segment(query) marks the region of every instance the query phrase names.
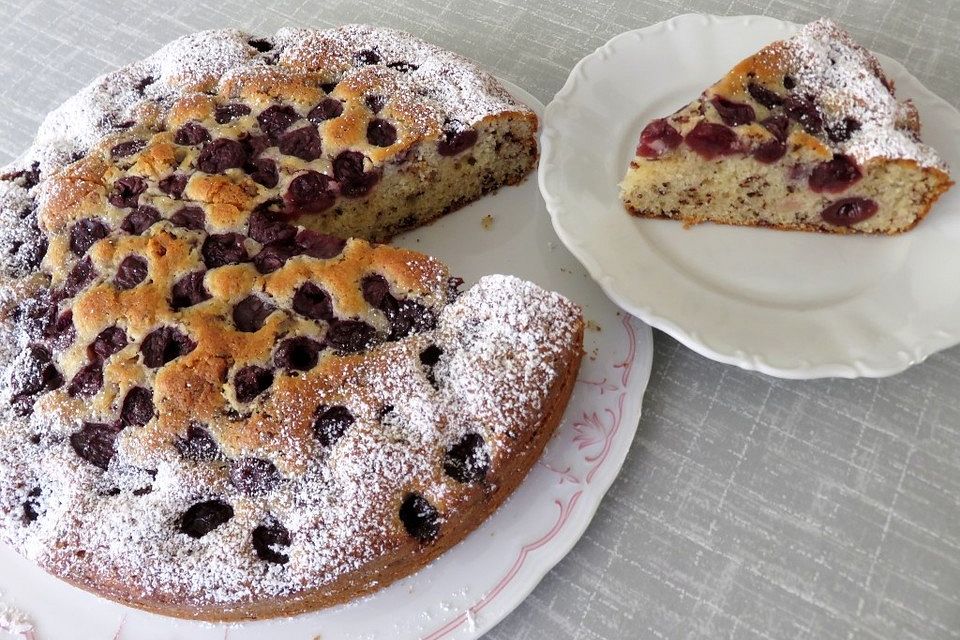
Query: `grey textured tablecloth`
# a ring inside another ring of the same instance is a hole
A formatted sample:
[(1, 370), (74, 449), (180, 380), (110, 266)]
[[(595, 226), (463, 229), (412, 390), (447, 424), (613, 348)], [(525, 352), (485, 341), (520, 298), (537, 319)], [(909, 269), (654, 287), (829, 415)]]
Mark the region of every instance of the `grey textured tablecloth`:
[[(521, 606), (488, 636), (495, 640), (623, 638), (960, 638), (960, 348), (942, 353), (903, 374), (884, 380), (786, 382), (712, 363), (658, 333), (653, 375), (637, 437), (623, 470), (583, 539)], [(504, 0), (489, 3), (451, 0), (272, 1), (222, 0), (215, 2), (157, 0), (147, 3), (64, 0), (0, 0), (0, 162), (23, 151), (44, 114), (98, 74), (148, 54), (170, 39), (197, 29), (230, 26), (270, 32), (281, 26), (369, 22), (402, 28), (469, 56), (547, 102), (562, 85), (574, 63), (615, 34), (690, 11), (730, 14), (761, 13), (802, 23), (825, 14), (842, 22), (866, 45), (902, 61), (927, 86), (955, 104), (960, 96), (960, 3), (946, 1), (650, 0), (529, 2)]]

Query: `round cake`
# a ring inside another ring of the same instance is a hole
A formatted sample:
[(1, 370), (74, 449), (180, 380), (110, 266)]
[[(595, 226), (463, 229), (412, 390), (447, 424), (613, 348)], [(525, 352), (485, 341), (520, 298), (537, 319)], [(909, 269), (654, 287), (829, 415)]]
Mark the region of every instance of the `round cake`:
[(379, 243), (524, 177), (537, 163), (536, 116), (472, 63), (400, 32), (358, 25), (324, 31), (284, 29), (269, 39), (229, 30), (200, 33), (175, 41), (150, 58), (102, 77), (48, 116), (30, 150), (5, 171), (0, 182), (0, 350), (0, 538), (53, 574), (109, 598), (166, 615), (228, 621), (286, 615), (343, 602), (412, 573), (474, 530), (513, 491), (536, 460), (563, 414), (583, 352), (580, 308), (561, 296), (510, 276), (487, 276), (463, 293), (440, 260)]

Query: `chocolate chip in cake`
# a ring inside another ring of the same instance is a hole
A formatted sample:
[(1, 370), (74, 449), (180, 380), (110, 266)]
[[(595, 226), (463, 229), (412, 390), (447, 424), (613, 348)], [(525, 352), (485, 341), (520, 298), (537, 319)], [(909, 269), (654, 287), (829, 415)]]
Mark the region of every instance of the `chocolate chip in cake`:
[(291, 371), (308, 371), (317, 365), (320, 351), (322, 350), (322, 344), (310, 338), (302, 336), (285, 339), (278, 344), (274, 357), (274, 363), (279, 367)]
[(153, 225), (160, 220), (160, 213), (156, 208), (149, 206), (139, 206), (125, 217), (121, 223), (121, 229), (126, 232), (132, 235), (141, 235)]
[(110, 462), (116, 453), (116, 439), (123, 427), (119, 425), (114, 425), (99, 423), (84, 422), (79, 430), (70, 435), (69, 441), (76, 455), (87, 462), (103, 470), (107, 470)]
[(128, 339), (125, 332), (122, 328), (115, 326), (104, 328), (90, 345), (88, 349), (88, 356), (91, 361), (101, 362), (123, 349), (128, 343)]
[(254, 332), (262, 328), (267, 318), (275, 310), (274, 306), (255, 295), (249, 295), (234, 306), (232, 313), (233, 322), (239, 331), (244, 332)]
[(191, 230), (203, 230), (205, 227), (205, 212), (201, 207), (195, 206), (187, 206), (181, 208), (170, 217), (170, 221), (174, 226)]
[(335, 195), (331, 188), (329, 176), (311, 170), (307, 170), (295, 177), (291, 182), (283, 197), (285, 205), (287, 211), (294, 214), (317, 213), (321, 212), (332, 206), (335, 200)]
[(248, 161), (244, 168), (253, 181), (267, 188), (275, 188), (279, 182), (279, 173), (277, 165), (274, 160), (267, 158), (261, 158)]
[(196, 461), (210, 461), (222, 457), (219, 447), (213, 437), (206, 428), (196, 423), (191, 423), (188, 427), (185, 436), (178, 437), (174, 442), (175, 447), (182, 457)]
[(446, 474), (455, 480), (462, 483), (470, 483), (482, 480), (489, 470), (490, 458), (487, 452), (484, 438), (477, 433), (467, 433), (445, 453), (444, 468)]
[(249, 114), (251, 111), (250, 107), (241, 103), (229, 103), (224, 105), (220, 105), (216, 107), (214, 116), (217, 123), (222, 124), (228, 123), (235, 119)]
[(120, 159), (137, 153), (146, 147), (146, 141), (144, 140), (135, 139), (123, 142), (116, 145), (111, 149), (111, 155), (113, 159)]
[(195, 539), (199, 539), (226, 523), (234, 516), (234, 511), (231, 505), (220, 499), (213, 499), (193, 504), (179, 519), (178, 528), (181, 532)]
[(297, 289), (294, 295), (292, 304), (294, 311), (310, 319), (329, 321), (333, 320), (334, 316), (332, 299), (328, 293), (312, 282), (306, 282)]
[(245, 150), (239, 141), (226, 138), (219, 138), (204, 145), (197, 159), (197, 166), (201, 171), (211, 174), (218, 174), (223, 173), (229, 169), (243, 167), (247, 159)]
[(397, 136), (396, 128), (389, 122), (381, 118), (376, 118), (369, 123), (367, 127), (367, 141), (372, 145), (379, 147), (388, 147), (392, 145), (396, 142)]
[(459, 154), (473, 146), (478, 141), (478, 132), (458, 121), (448, 121), (444, 123), (443, 132), (437, 146), (438, 153), (443, 156), (451, 156)]
[(366, 49), (357, 52), (355, 55), (355, 63), (359, 66), (380, 65), (381, 59), (379, 52), (373, 49)]
[(207, 237), (203, 244), (201, 251), (205, 265), (211, 269), (231, 264), (236, 264), (249, 261), (249, 258), (244, 243), (245, 236), (237, 233), (226, 233), (222, 234), (212, 234)]
[(760, 84), (751, 81), (747, 86), (748, 92), (755, 101), (768, 109), (772, 109), (783, 104), (783, 99), (780, 95)]
[(266, 520), (252, 531), (252, 545), (257, 556), (263, 561), (278, 564), (286, 564), (289, 560), (289, 555), (279, 550), (289, 547), (293, 541), (289, 532), (275, 517), (268, 516)]
[(176, 132), (174, 136), (174, 143), (180, 145), (197, 145), (209, 141), (211, 137), (208, 130), (204, 127), (196, 122), (190, 121), (181, 126)]
[(141, 346), (144, 365), (151, 368), (156, 368), (164, 365), (181, 356), (189, 354), (196, 348), (196, 343), (180, 330), (169, 325), (156, 329), (145, 337)]
[(339, 100), (327, 97), (309, 112), (307, 118), (313, 123), (318, 125), (325, 121), (339, 117), (344, 112), (343, 103)]
[(278, 139), (279, 135), (300, 118), (299, 114), (291, 106), (285, 105), (273, 105), (262, 112), (256, 117), (261, 129), (270, 139), (274, 140)]
[(711, 102), (721, 119), (726, 125), (732, 127), (747, 124), (754, 121), (756, 118), (755, 110), (748, 104), (733, 101), (718, 95), (712, 98)]
[(96, 273), (92, 262), (89, 256), (87, 256), (73, 267), (65, 280), (63, 287), (59, 293), (59, 297), (64, 298), (71, 298), (80, 292), (96, 278)]
[(172, 310), (177, 311), (198, 304), (211, 298), (211, 296), (204, 286), (204, 279), (207, 272), (202, 270), (188, 274), (177, 281), (173, 286), (171, 292), (171, 306)]
[(174, 174), (161, 180), (158, 184), (158, 189), (170, 197), (176, 199), (180, 199), (189, 180), (189, 176), (185, 174)]
[(361, 197), (367, 194), (378, 181), (381, 175), (376, 171), (365, 172), (365, 157), (362, 153), (347, 150), (338, 154), (332, 163), (334, 176), (340, 185), (341, 194), (347, 197)]
[(333, 446), (344, 434), (349, 427), (355, 422), (355, 418), (345, 406), (338, 405), (332, 406), (320, 405), (317, 410), (313, 427), (314, 433), (321, 445), (328, 447)]
[(408, 493), (399, 510), (399, 517), (409, 535), (422, 543), (432, 542), (439, 534), (441, 517), (439, 511), (418, 493)]
[(249, 365), (238, 370), (234, 375), (234, 382), (235, 394), (238, 401), (244, 403), (250, 402), (271, 386), (274, 380), (274, 375), (271, 370), (254, 365)]
[(401, 73), (407, 73), (418, 70), (419, 66), (418, 65), (405, 61), (396, 61), (388, 64), (387, 67), (391, 68)]
[(283, 478), (273, 463), (268, 460), (254, 457), (248, 457), (231, 461), (229, 472), (229, 478), (232, 485), (239, 491), (245, 495), (252, 496), (265, 494), (273, 490), (281, 483)]
[(310, 124), (286, 131), (279, 136), (278, 147), (282, 154), (297, 157), (306, 161), (313, 161), (320, 157), (322, 149), (321, 139), (315, 125)]
[(128, 391), (122, 403), (119, 419), (119, 424), (125, 427), (130, 426), (140, 426), (144, 425), (154, 417), (155, 411), (152, 392), (147, 388), (140, 386), (135, 386)]
[(146, 278), (148, 271), (148, 264), (145, 258), (134, 255), (130, 255), (123, 259), (118, 266), (117, 273), (113, 282), (116, 287), (121, 290), (128, 290), (138, 285)]
[(78, 221), (71, 227), (69, 241), (71, 251), (78, 256), (83, 256), (93, 244), (109, 235), (110, 230), (106, 223), (98, 218), (85, 218)]
[(785, 75), (783, 78), (782, 83), (785, 89), (790, 90), (794, 89), (796, 85), (795, 79), (789, 75)]
[[(108, 198), (110, 203), (119, 208), (127, 208), (137, 206), (139, 197), (147, 188), (147, 183), (143, 178), (136, 176), (126, 176), (117, 180), (114, 184), (114, 190)], [(163, 180), (160, 184), (161, 191), (163, 189)]]
[(299, 252), (314, 258), (321, 259), (330, 259), (339, 255), (343, 250), (346, 245), (346, 240), (332, 235), (322, 233), (309, 229), (302, 229), (296, 234), (295, 243)]

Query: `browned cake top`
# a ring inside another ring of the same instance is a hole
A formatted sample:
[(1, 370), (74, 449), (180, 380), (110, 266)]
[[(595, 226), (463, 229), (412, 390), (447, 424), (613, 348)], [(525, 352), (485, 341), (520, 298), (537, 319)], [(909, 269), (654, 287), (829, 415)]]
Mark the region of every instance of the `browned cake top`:
[(470, 124), (507, 111), (525, 112), (487, 75), (463, 59), (398, 32), (353, 26), (329, 31), (285, 30), (268, 40), (233, 31), (206, 32), (178, 40), (146, 60), (104, 77), (49, 116), (27, 157), (0, 182), (0, 248), (3, 252), (4, 356), (0, 433), (0, 534), (52, 571), (109, 592), (123, 588), (184, 602), (232, 604), (316, 588), (409, 542), (428, 543), (537, 424), (552, 385), (566, 373), (580, 328), (579, 311), (565, 299), (513, 278), (489, 277), (458, 299), (442, 263), (414, 252), (319, 234), (297, 225), (297, 217), (327, 211), (338, 198), (360, 198), (374, 188), (384, 162), (402, 163), (416, 145), (433, 144), (442, 155), (457, 155), (472, 144)]

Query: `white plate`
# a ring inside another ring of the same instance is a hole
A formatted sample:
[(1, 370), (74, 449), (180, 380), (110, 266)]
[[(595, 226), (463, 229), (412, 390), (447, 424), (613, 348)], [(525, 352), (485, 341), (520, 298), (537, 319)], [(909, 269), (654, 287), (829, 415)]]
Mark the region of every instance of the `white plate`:
[[(442, 258), (469, 283), (490, 272), (512, 273), (559, 291), (583, 306), (588, 324), (584, 358), (577, 386), (560, 427), (543, 457), (509, 501), (477, 531), (422, 571), (373, 595), (351, 604), (290, 619), (229, 626), (178, 621), (125, 608), (71, 587), (47, 575), (0, 545), (0, 622), (4, 621), (3, 604), (22, 612), (36, 625), (35, 635), (12, 636), (40, 640), (244, 640), (290, 640), (391, 638), (470, 639), (479, 637), (514, 609), (542, 578), (570, 549), (585, 529), (621, 465), (634, 436), (651, 367), (652, 339), (650, 328), (616, 309), (556, 238), (535, 182), (530, 178), (517, 187), (507, 188), (425, 228), (401, 237), (398, 243)], [(521, 89), (508, 85), (516, 96), (542, 113), (542, 104)], [(493, 216), (489, 231), (482, 224), (486, 215)]]
[[(634, 218), (626, 214), (618, 198), (618, 186), (645, 123), (685, 105), (742, 59), (772, 41), (793, 35), (798, 25), (764, 17), (686, 15), (616, 37), (578, 63), (545, 113), (539, 181), (558, 235), (616, 303), (708, 358), (786, 378), (881, 376), (897, 373), (960, 340), (960, 187), (946, 194), (917, 229), (897, 237), (835, 236), (704, 224), (685, 231), (677, 222)], [(925, 141), (941, 151), (952, 167), (960, 169), (960, 113), (926, 89), (897, 62), (878, 55), (886, 72), (894, 79), (900, 98), (912, 98), (920, 110)]]

